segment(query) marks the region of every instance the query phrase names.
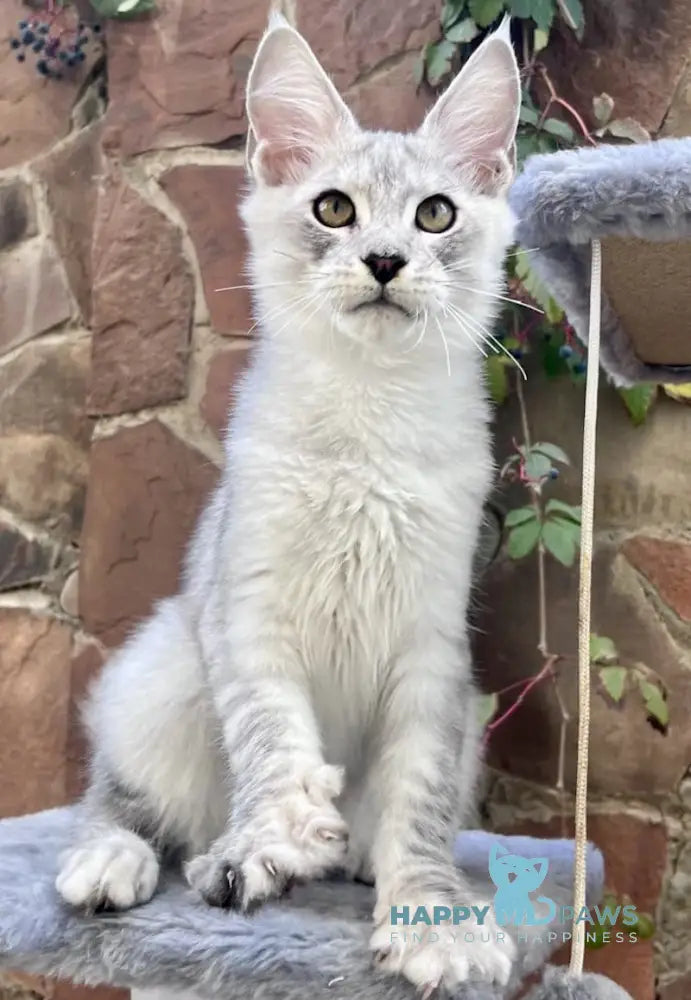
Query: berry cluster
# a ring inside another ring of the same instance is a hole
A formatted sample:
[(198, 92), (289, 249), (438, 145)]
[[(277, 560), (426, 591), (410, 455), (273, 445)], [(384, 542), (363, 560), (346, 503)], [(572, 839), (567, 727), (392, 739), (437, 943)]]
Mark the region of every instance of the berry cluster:
[(36, 70), (43, 78), (62, 79), (65, 74), (85, 61), (86, 57), (86, 48), (93, 43), (98, 43), (102, 30), (99, 24), (88, 25), (82, 22), (65, 23), (64, 8), (47, 11), (47, 18), (42, 20), (35, 17), (18, 22), (18, 34), (10, 39), (10, 48), (16, 52), (16, 57), (19, 62), (25, 62), (28, 52), (36, 55)]

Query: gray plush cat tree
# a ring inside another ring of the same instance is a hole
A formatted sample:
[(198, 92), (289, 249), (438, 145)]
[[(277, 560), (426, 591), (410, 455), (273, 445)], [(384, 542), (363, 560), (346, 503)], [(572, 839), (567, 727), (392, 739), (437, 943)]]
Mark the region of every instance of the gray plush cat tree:
[[(402, 980), (385, 977), (372, 968), (367, 948), (372, 891), (363, 886), (334, 881), (297, 888), (290, 898), (264, 908), (252, 918), (206, 908), (171, 871), (152, 902), (128, 912), (84, 915), (70, 911), (59, 900), (53, 886), (59, 852), (68, 840), (76, 810), (66, 809), (0, 822), (0, 965), (90, 983), (105, 983), (146, 990), (158, 988), (206, 998), (300, 1000), (307, 995), (316, 1000), (413, 1000), (414, 989)], [(579, 336), (592, 346), (587, 395), (585, 467), (592, 472), (600, 327), (602, 365), (613, 380), (623, 384), (642, 380), (691, 381), (691, 338), (677, 320), (690, 314), (686, 287), (691, 269), (691, 142), (670, 140), (641, 147), (605, 147), (532, 158), (511, 192), (520, 243), (533, 251), (532, 264), (562, 305)], [(577, 851), (571, 842), (494, 837), (480, 832), (461, 834), (456, 845), (457, 860), (470, 875), (479, 896), (492, 897), (487, 862), (492, 839), (523, 857), (548, 856), (551, 868), (541, 891), (558, 903), (570, 904), (573, 899), (596, 903), (603, 889), (602, 856), (585, 845), (588, 680), (589, 668), (582, 642), (588, 628), (589, 575), (582, 563), (579, 764)], [(604, 977), (581, 973), (578, 955), (569, 970), (546, 967), (539, 982), (526, 982), (547, 960), (552, 947), (541, 928), (522, 928), (511, 985), (505, 989), (470, 982), (457, 991), (455, 1000), (495, 1000), (518, 996), (523, 983), (525, 1000), (628, 1000), (625, 991)], [(593, 528), (584, 518), (585, 561)], [(584, 492), (584, 511), (592, 505), (592, 480)], [(672, 305), (676, 321), (665, 328), (663, 321)], [(600, 262), (605, 290), (600, 310)], [(552, 925), (560, 943), (562, 926)], [(570, 884), (576, 867), (575, 898)]]

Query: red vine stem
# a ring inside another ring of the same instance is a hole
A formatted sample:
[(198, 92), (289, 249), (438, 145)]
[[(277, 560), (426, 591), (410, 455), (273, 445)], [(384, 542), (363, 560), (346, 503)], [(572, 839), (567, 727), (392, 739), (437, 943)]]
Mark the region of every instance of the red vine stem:
[(559, 659), (559, 655), (552, 655), (548, 657), (540, 671), (526, 682), (523, 689), (517, 698), (505, 712), (486, 727), (486, 739), (488, 739), (490, 734), (501, 725), (516, 712), (532, 689), (545, 679), (552, 675), (554, 665)]
[(585, 140), (595, 147), (597, 145), (582, 117), (576, 109), (567, 101), (558, 95), (545, 67), (540, 65), (539, 70), (550, 93), (550, 97), (547, 106), (544, 110), (541, 117), (541, 123), (544, 121), (552, 104), (556, 103), (565, 109), (572, 117), (576, 122)]

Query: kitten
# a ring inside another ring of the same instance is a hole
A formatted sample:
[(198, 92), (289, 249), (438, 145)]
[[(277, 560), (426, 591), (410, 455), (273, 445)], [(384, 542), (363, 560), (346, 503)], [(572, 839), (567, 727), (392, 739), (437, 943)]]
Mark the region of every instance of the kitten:
[(556, 916), (556, 906), (553, 900), (543, 896), (538, 897), (537, 901), (547, 906), (547, 913), (538, 919), (529, 893), (538, 889), (543, 882), (548, 872), (548, 858), (527, 859), (510, 853), (495, 842), (490, 852), (489, 859), (489, 874), (497, 889), (494, 901), (494, 911), (497, 922), (502, 926), (509, 924), (534, 926), (550, 923)]
[(301, 36), (276, 17), (259, 47), (248, 83), (248, 115), (256, 142), (251, 162), (252, 187), (243, 204), (261, 336), (227, 437), (225, 473), (198, 525), (180, 594), (163, 602), (108, 664), (90, 696), (85, 715), (94, 750), (79, 839), (63, 860), (56, 888), (72, 905), (126, 908), (151, 898), (165, 851), (184, 852), (188, 882), (211, 904), (246, 910), (281, 893), (290, 878), (313, 879), (338, 866), (377, 883), (372, 948), (384, 966), (424, 988), (477, 977), (506, 982), (513, 952), (510, 942), (428, 942), (404, 951), (391, 941), (390, 906), (471, 903), (464, 875), (452, 866), (451, 837), (472, 806), (479, 742), (466, 622), (473, 554), (492, 471), (481, 345), (496, 308), (512, 223), (505, 199), (519, 105), (519, 80), (506, 28), (484, 42), (414, 135), (361, 131)]

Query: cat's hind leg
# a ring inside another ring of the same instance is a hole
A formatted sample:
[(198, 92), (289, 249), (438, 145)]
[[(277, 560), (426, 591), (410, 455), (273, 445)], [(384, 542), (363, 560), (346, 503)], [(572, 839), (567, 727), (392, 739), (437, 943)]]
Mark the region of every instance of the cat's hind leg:
[(74, 842), (61, 858), (56, 887), (63, 899), (72, 905), (92, 909), (125, 909), (148, 900), (156, 890), (162, 854), (175, 849), (188, 856), (206, 848), (222, 828), (227, 810), (227, 779), (212, 710), (207, 700), (197, 645), (180, 597), (163, 602), (152, 616), (108, 663), (89, 696), (84, 713), (93, 751), (88, 788), (82, 802)]

